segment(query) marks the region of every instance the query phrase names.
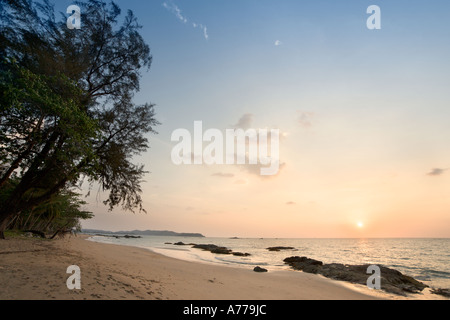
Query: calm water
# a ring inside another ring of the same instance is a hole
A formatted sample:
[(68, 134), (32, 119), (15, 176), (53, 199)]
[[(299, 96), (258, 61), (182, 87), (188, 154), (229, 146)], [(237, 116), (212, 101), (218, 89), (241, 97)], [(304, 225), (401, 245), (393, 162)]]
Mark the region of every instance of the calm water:
[[(363, 264), (377, 264), (396, 269), (423, 282), (431, 287), (442, 288), (450, 288), (450, 239), (236, 239), (214, 238), (192, 238), (145, 236), (140, 239), (120, 239), (101, 237), (91, 237), (91, 240), (100, 242), (134, 246), (149, 249), (155, 252), (179, 259), (248, 268), (255, 266), (260, 266), (273, 271), (290, 269), (282, 262), (286, 258), (292, 256), (305, 256), (328, 263)], [(188, 246), (176, 246), (164, 243), (175, 243), (180, 241), (185, 243), (208, 244), (213, 244), (226, 247), (236, 252), (251, 253), (250, 257), (237, 257), (229, 255), (218, 255)], [(294, 247), (296, 250), (285, 250), (278, 252), (269, 252), (266, 248), (276, 246)]]

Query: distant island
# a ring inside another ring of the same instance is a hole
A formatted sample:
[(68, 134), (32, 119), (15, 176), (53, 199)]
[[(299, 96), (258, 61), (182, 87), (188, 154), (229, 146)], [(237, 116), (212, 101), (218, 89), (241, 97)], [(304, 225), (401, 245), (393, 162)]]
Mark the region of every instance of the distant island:
[(128, 231), (118, 231), (116, 232), (100, 230), (92, 229), (83, 229), (81, 233), (90, 234), (115, 235), (128, 235), (151, 236), (164, 236), (183, 237), (187, 237), (204, 238), (205, 236), (199, 233), (179, 233), (171, 231), (156, 231), (150, 230), (142, 231), (138, 230)]

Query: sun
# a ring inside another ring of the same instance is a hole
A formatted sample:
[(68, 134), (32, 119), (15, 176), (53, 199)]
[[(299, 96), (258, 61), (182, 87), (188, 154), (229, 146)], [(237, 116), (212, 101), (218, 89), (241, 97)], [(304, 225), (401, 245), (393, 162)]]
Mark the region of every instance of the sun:
[(357, 225), (358, 228), (363, 228), (364, 227), (364, 223), (362, 222), (358, 222)]

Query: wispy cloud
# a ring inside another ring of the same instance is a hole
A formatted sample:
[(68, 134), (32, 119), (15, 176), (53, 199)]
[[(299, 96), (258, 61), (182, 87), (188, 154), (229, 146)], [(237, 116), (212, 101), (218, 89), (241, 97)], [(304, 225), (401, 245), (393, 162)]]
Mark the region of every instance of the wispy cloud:
[(232, 174), (229, 174), (225, 173), (218, 172), (220, 173), (215, 173), (211, 175), (215, 177), (228, 178), (232, 178), (236, 175)]
[(298, 111), (299, 116), (298, 117), (298, 122), (302, 128), (310, 128), (313, 124), (313, 119), (315, 116), (315, 114), (311, 112), (308, 112)]
[(252, 114), (244, 114), (239, 120), (237, 124), (234, 125), (235, 128), (243, 129), (245, 130), (251, 128), (252, 126), (253, 119), (254, 115)]
[(181, 22), (186, 23), (188, 22), (188, 19), (182, 15), (182, 13), (178, 6), (171, 2), (164, 2), (163, 5), (166, 9), (175, 15)]
[(443, 173), (449, 169), (447, 168), (448, 169), (434, 168), (432, 171), (427, 174), (427, 175), (432, 176), (439, 176), (443, 174), (445, 174)]
[(265, 165), (260, 164), (254, 165), (249, 164), (249, 159), (250, 158), (246, 157), (246, 164), (242, 165), (238, 165), (241, 169), (249, 174), (259, 177), (262, 180), (269, 180), (278, 177), (285, 168), (286, 167), (286, 163), (280, 163), (279, 166), (278, 172), (274, 175), (261, 175), (261, 171), (262, 169), (268, 167)]
[(194, 28), (199, 28), (203, 31), (203, 35), (206, 40), (210, 39), (209, 38), (209, 35), (207, 29), (207, 27), (201, 24), (193, 23), (192, 24)]
[[(186, 24), (190, 21), (189, 20), (186, 16), (183, 15), (182, 11), (176, 4), (171, 1), (167, 1), (162, 3), (163, 7), (176, 16), (178, 20), (179, 20), (183, 23)], [(203, 37), (208, 41), (209, 37), (207, 26), (204, 25), (196, 22), (192, 22), (191, 24), (193, 28), (197, 29), (197, 28), (201, 29), (203, 33)]]
[(278, 40), (276, 40), (274, 44), (276, 46), (281, 46), (283, 44), (282, 41)]
[[(263, 179), (266, 180), (273, 178), (279, 175), (282, 170), (286, 167), (286, 163), (279, 163), (279, 169), (277, 174), (265, 176), (261, 174), (261, 170), (268, 166), (260, 164), (251, 164), (248, 152), (245, 157), (245, 165), (239, 165), (240, 168), (250, 174), (258, 176)], [(236, 129), (242, 129), (244, 130), (253, 129), (257, 131), (259, 130), (255, 128), (253, 123), (255, 115), (248, 113), (243, 115), (233, 127)], [(288, 134), (280, 131), (279, 140), (281, 142), (286, 138)], [(272, 135), (271, 131), (266, 128), (268, 130), (267, 135), (267, 141), (271, 141)], [(260, 141), (259, 138), (256, 142), (256, 149), (259, 150), (259, 145)], [(249, 148), (250, 145), (250, 140), (246, 140), (245, 143)]]

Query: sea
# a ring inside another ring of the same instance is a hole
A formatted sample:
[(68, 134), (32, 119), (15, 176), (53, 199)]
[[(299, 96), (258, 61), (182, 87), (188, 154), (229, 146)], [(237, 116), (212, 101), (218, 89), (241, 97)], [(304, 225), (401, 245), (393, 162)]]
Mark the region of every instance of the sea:
[[(251, 269), (257, 266), (273, 271), (287, 271), (296, 272), (283, 262), (285, 258), (293, 256), (304, 256), (321, 261), (326, 264), (330, 263), (382, 265), (397, 270), (422, 282), (432, 288), (450, 289), (450, 239), (353, 239), (283, 239), (261, 238), (199, 238), (155, 236), (143, 236), (137, 239), (131, 239), (100, 236), (92, 236), (88, 240), (97, 242), (130, 246), (142, 248), (170, 257), (178, 259), (210, 264)], [(230, 255), (221, 255), (193, 248), (190, 244), (212, 244), (230, 249), (234, 252), (250, 253), (250, 256), (242, 257)], [(293, 250), (270, 251), (266, 249), (270, 247), (293, 247)], [(173, 245), (182, 241), (186, 246)], [(427, 295), (422, 298), (438, 297), (435, 295)]]

